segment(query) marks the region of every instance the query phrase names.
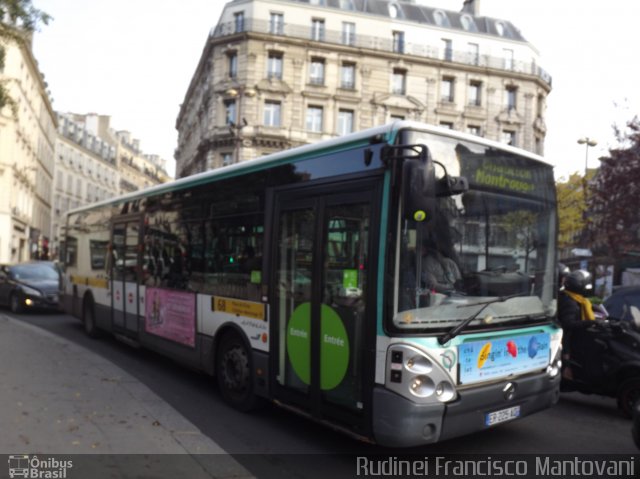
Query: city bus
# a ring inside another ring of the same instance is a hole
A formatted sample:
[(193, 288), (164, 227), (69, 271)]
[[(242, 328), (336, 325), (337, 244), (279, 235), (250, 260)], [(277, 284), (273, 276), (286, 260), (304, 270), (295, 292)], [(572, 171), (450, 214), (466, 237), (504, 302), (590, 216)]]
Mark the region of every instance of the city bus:
[[(403, 447), (427, 444), (493, 427), (548, 408), (559, 400), (561, 330), (556, 323), (556, 200), (552, 166), (537, 155), (475, 136), (407, 120), (390, 124), (201, 173), (70, 211), (66, 218), (62, 297), (65, 310), (81, 320), (88, 335), (110, 334), (126, 342), (158, 352), (214, 377), (223, 401), (244, 412), (266, 400), (358, 438), (386, 446)], [(448, 266), (432, 266), (427, 251), (434, 248)], [(452, 278), (445, 286), (432, 278), (444, 273)]]

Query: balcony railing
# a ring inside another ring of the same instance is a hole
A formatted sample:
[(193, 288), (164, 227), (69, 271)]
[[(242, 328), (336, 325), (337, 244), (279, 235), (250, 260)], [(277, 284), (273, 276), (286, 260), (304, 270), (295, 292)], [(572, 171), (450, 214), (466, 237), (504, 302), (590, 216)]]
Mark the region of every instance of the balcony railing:
[[(413, 43), (403, 41), (404, 54), (449, 62), (528, 74), (536, 76), (549, 85), (553, 82), (551, 76), (534, 62), (529, 62), (510, 60), (505, 62), (505, 58), (486, 55), (480, 55), (476, 52), (458, 51), (438, 46)], [(395, 45), (392, 37), (384, 38), (358, 34), (349, 34), (347, 42), (342, 31), (332, 30), (325, 30), (322, 43), (348, 46), (392, 53), (397, 50), (397, 41)], [(307, 26), (285, 23), (277, 33), (272, 33), (269, 20), (246, 18), (244, 24), (244, 31), (294, 38), (308, 39), (312, 37), (312, 25)], [(209, 38), (218, 38), (237, 34), (235, 22), (227, 22), (219, 24), (210, 31)]]

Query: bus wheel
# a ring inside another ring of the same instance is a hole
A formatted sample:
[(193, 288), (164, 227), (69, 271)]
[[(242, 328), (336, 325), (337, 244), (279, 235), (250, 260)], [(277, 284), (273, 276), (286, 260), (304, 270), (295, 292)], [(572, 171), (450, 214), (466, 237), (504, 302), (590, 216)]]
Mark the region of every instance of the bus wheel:
[(16, 292), (11, 295), (10, 300), (10, 308), (11, 312), (15, 314), (19, 314), (23, 312), (24, 309), (21, 300), (19, 293)]
[(226, 403), (238, 410), (245, 412), (255, 409), (258, 403), (258, 398), (254, 395), (249, 353), (245, 344), (240, 335), (234, 332), (227, 332), (221, 339), (217, 350), (215, 367), (218, 386), (221, 394)]
[(96, 338), (100, 337), (100, 333), (96, 325), (95, 320), (95, 309), (93, 303), (90, 299), (85, 299), (83, 306), (83, 323), (85, 332), (88, 336), (92, 338)]

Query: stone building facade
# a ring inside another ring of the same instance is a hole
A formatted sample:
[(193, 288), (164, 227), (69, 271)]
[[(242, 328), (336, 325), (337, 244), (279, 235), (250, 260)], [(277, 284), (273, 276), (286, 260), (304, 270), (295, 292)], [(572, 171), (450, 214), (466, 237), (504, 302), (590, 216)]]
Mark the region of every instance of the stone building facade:
[(546, 98), (551, 89), (551, 77), (540, 67), (538, 52), (509, 21), (479, 16), (478, 1), (466, 0), (459, 13), (418, 5), (410, 1), (366, 0), (235, 0), (227, 3), (216, 26), (211, 31), (177, 118), (176, 177), (180, 177), (382, 124), (397, 118), (418, 120), (475, 134), (544, 154)]
[(54, 153), (56, 134), (56, 120), (46, 84), (33, 56), (30, 34), (25, 34), (23, 41), (10, 41), (3, 45), (5, 52), (4, 65), (0, 69), (0, 79), (7, 90), (10, 101), (0, 108), (0, 264), (48, 257), (51, 225), (51, 197), (54, 168)]
[(166, 161), (155, 155), (144, 154), (141, 150), (139, 140), (133, 138), (129, 131), (115, 131), (111, 126), (111, 119), (108, 115), (88, 114), (58, 113), (58, 138), (56, 142), (56, 159), (55, 186), (53, 196), (54, 214), (52, 222), (52, 251), (54, 258), (60, 248), (64, 215), (67, 211), (83, 205), (108, 199), (118, 195), (146, 188), (170, 180), (166, 171)]

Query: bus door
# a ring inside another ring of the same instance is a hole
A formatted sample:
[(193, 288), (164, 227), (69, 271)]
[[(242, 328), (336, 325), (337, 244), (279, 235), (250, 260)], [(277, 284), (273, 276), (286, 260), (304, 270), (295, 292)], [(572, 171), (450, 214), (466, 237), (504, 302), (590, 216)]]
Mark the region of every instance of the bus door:
[(139, 292), (138, 287), (140, 270), (139, 266), (140, 240), (140, 218), (131, 218), (133, 219), (114, 222), (112, 228), (112, 252), (113, 256), (111, 277), (112, 281), (111, 287), (112, 295), (112, 324), (114, 332), (128, 332), (137, 333), (138, 329), (139, 299)]
[[(319, 419), (337, 420), (352, 427), (364, 424), (365, 392), (373, 378), (373, 360), (366, 360), (366, 343), (375, 337), (375, 323), (366, 324), (371, 302), (375, 270), (371, 244), (376, 230), (372, 225), (375, 191), (371, 183), (362, 183), (359, 188), (352, 183), (342, 192), (335, 186), (278, 193), (275, 199), (275, 219), (272, 233), (271, 296), (272, 310), (271, 349), (273, 353), (271, 366), (273, 391), (276, 398), (295, 407), (304, 409)], [(364, 333), (373, 333), (368, 341)]]

